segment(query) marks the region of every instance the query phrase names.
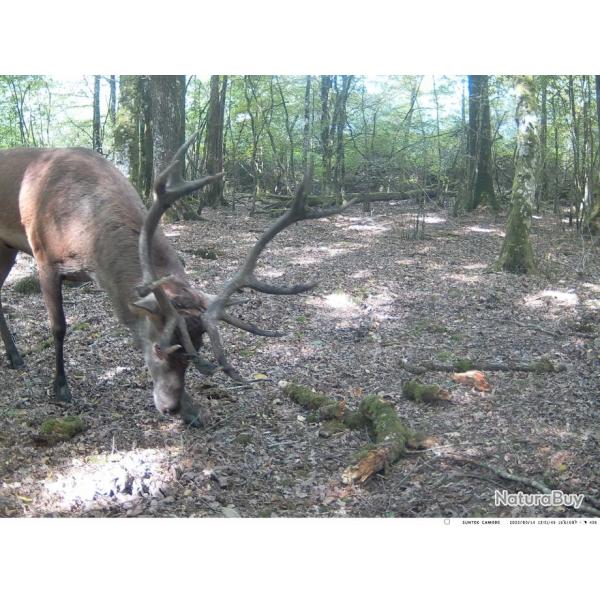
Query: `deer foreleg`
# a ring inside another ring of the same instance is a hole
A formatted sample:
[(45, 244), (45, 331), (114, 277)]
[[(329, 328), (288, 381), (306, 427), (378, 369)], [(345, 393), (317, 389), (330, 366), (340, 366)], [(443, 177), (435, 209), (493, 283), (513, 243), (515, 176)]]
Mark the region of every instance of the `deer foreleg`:
[(1, 288), (15, 261), (17, 250), (9, 247), (0, 242), (0, 333), (6, 350), (9, 366), (13, 368), (19, 368), (23, 366), (24, 362), (15, 345), (14, 340), (4, 316), (3, 311), (1, 297)]
[(44, 300), (47, 310), (55, 345), (55, 376), (53, 385), (55, 397), (58, 401), (65, 402), (69, 402), (72, 398), (65, 373), (63, 348), (66, 331), (66, 322), (63, 308), (62, 297), (62, 284), (60, 276), (53, 269), (40, 267), (40, 284)]

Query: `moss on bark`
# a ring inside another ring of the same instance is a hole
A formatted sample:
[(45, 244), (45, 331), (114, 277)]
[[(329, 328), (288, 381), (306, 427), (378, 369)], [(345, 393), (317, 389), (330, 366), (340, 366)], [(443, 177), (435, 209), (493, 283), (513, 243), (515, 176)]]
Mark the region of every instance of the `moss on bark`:
[(535, 266), (530, 236), (531, 221), (535, 196), (536, 156), (536, 131), (537, 127), (536, 112), (536, 98), (534, 80), (532, 76), (518, 76), (516, 86), (518, 99), (517, 110), (517, 153), (515, 173), (513, 182), (511, 208), (509, 215), (505, 237), (497, 264), (498, 268), (513, 273), (528, 273), (534, 270)]

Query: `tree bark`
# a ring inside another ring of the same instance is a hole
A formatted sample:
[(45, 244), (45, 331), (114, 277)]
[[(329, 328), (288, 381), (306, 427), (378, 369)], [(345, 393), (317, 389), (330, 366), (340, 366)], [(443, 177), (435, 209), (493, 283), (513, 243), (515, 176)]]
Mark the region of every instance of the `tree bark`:
[(339, 199), (342, 197), (344, 188), (345, 170), (344, 139), (344, 131), (346, 124), (346, 109), (347, 101), (354, 76), (342, 75), (341, 88), (337, 90), (335, 120), (336, 146), (336, 157), (334, 175), (334, 192)]
[(93, 108), (93, 116), (92, 139), (92, 146), (95, 151), (102, 154), (101, 125), (100, 102), (100, 76), (95, 74), (94, 79)]
[(302, 157), (302, 164), (303, 172), (306, 172), (308, 165), (308, 156), (312, 148), (311, 147), (311, 96), (312, 78), (309, 74), (306, 78), (306, 82), (304, 100), (304, 115)]
[(513, 183), (511, 205), (505, 237), (498, 261), (499, 268), (514, 273), (527, 273), (534, 270), (534, 262), (533, 251), (530, 239), (530, 232), (536, 181), (536, 144), (537, 126), (535, 85), (533, 76), (518, 76), (516, 81), (517, 103), (517, 149), (515, 171)]
[(321, 130), (322, 171), (321, 195), (328, 195), (331, 193), (332, 177), (332, 151), (330, 105), (329, 97), (332, 84), (332, 79), (330, 75), (323, 75), (321, 78), (320, 95), (321, 99), (321, 120), (320, 124)]
[[(185, 142), (185, 95), (186, 81), (184, 75), (170, 75), (166, 76), (149, 76), (147, 81), (148, 85), (148, 96), (150, 104), (152, 151), (152, 181), (156, 180), (158, 176), (170, 163), (177, 150)], [(170, 211), (170, 218), (186, 219), (194, 217), (195, 212), (187, 201), (177, 202)], [(184, 167), (183, 163), (180, 167), (182, 178)]]
[[(212, 75), (210, 83), (210, 94), (205, 142), (205, 164), (206, 174), (213, 174), (223, 171), (224, 120), (227, 84), (227, 76)], [(203, 203), (213, 207), (226, 204), (223, 193), (224, 189), (222, 178), (220, 181), (207, 187), (203, 195)]]
[(540, 204), (546, 204), (548, 199), (547, 172), (547, 88), (548, 86), (547, 77), (541, 75), (540, 79), (541, 87), (540, 136), (539, 184), (538, 191), (536, 195), (536, 209), (539, 213), (540, 208)]
[(118, 168), (125, 174), (140, 193), (139, 182), (139, 174), (140, 170), (139, 157), (140, 153), (139, 149), (140, 141), (139, 131), (140, 107), (139, 98), (140, 76), (119, 76), (119, 106), (116, 116), (114, 132), (115, 160)]
[(481, 204), (486, 204), (496, 211), (498, 207), (493, 186), (491, 144), (492, 144), (488, 85), (489, 75), (468, 75), (469, 103), (468, 156), (467, 191), (465, 201), (465, 208), (472, 211)]

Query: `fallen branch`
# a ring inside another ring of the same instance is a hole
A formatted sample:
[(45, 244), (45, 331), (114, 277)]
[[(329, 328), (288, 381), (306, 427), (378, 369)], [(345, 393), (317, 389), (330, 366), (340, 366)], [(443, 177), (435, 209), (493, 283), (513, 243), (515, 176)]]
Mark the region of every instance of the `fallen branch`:
[(537, 373), (537, 374), (562, 372), (566, 370), (566, 365), (559, 363), (554, 363), (546, 358), (542, 358), (532, 362), (506, 362), (502, 363), (496, 362), (461, 360), (451, 364), (432, 361), (425, 361), (419, 364), (410, 363), (404, 360), (401, 363), (402, 367), (408, 372), (419, 375), (429, 371), (452, 372), (462, 372), (470, 370), (488, 371), (499, 371), (508, 372), (512, 371)]
[(417, 380), (410, 380), (403, 385), (403, 394), (407, 399), (419, 402), (446, 402), (450, 400), (450, 393), (446, 390), (437, 385), (423, 384)]
[[(512, 474), (491, 465), (481, 462), (466, 458), (454, 457), (445, 457), (455, 461), (474, 465), (492, 472), (500, 478), (506, 480), (520, 483), (536, 490), (544, 494), (552, 494), (552, 490), (542, 483), (526, 477)], [(600, 516), (600, 510), (593, 507), (589, 497), (583, 495), (586, 498), (579, 508), (572, 506), (575, 511), (590, 514), (596, 516)]]
[(397, 461), (405, 452), (407, 448), (416, 449), (430, 447), (432, 440), (423, 439), (412, 430), (404, 425), (396, 413), (394, 406), (377, 395), (369, 395), (362, 399), (358, 411), (348, 410), (344, 401), (337, 401), (297, 384), (283, 384), (283, 389), (290, 398), (304, 408), (311, 411), (310, 419), (314, 421), (329, 421), (341, 428), (360, 428), (367, 427), (374, 444), (366, 447), (359, 454), (355, 463), (344, 470), (342, 480), (344, 484), (362, 483), (378, 472)]

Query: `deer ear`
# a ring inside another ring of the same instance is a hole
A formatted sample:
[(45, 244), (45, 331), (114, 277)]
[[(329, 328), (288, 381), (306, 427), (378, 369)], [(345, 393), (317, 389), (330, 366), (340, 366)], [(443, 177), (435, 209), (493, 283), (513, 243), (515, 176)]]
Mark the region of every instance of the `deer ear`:
[(147, 316), (160, 316), (160, 308), (157, 300), (154, 294), (151, 293), (138, 300), (134, 302), (130, 303), (130, 307), (133, 312), (140, 313), (146, 313)]

